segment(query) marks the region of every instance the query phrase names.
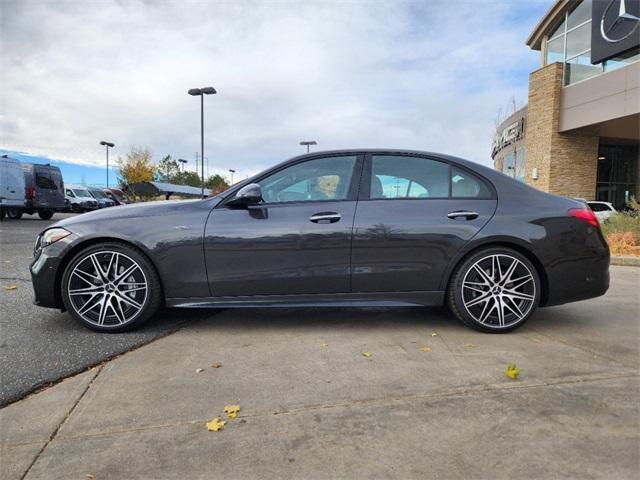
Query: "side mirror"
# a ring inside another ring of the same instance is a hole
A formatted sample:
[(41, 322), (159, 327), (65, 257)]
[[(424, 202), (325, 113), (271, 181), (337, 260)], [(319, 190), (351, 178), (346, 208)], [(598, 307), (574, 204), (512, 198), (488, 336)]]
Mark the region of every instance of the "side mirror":
[(254, 205), (259, 203), (263, 200), (262, 193), (260, 185), (255, 183), (251, 183), (243, 187), (238, 191), (233, 199), (227, 203), (227, 205), (237, 207), (245, 207), (250, 205)]

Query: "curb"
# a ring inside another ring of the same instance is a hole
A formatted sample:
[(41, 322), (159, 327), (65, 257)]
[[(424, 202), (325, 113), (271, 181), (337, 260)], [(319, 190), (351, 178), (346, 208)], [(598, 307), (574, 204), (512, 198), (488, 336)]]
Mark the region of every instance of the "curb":
[(640, 257), (636, 256), (614, 256), (612, 255), (610, 259), (610, 265), (627, 266), (633, 266), (640, 267)]

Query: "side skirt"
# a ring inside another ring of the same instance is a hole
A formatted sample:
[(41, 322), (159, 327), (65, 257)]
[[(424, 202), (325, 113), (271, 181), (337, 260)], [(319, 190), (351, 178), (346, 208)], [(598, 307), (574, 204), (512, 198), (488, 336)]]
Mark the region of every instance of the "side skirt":
[(192, 308), (232, 308), (255, 307), (359, 307), (382, 306), (390, 307), (423, 306), (441, 306), (444, 301), (444, 291), (416, 291), (412, 292), (372, 292), (301, 295), (268, 295), (246, 296), (206, 297), (182, 298), (167, 298), (165, 302), (167, 307)]

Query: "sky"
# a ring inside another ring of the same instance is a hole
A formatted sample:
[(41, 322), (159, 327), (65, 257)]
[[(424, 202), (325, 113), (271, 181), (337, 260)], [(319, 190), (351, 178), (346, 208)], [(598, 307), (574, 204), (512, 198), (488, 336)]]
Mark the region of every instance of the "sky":
[(214, 86), (219, 94), (205, 97), (205, 153), (210, 174), (236, 169), (236, 181), (304, 151), (300, 140), (317, 140), (316, 150), (343, 148), (405, 148), (440, 152), (459, 156), (488, 165), (495, 120), (514, 96), (519, 106), (526, 103), (528, 74), (539, 66), (539, 54), (525, 46), (527, 36), (551, 4), (552, 0), (294, 1), (188, 1), (98, 0), (92, 1), (0, 0), (0, 152), (20, 152), (37, 161), (56, 161), (75, 182), (104, 183), (105, 151), (98, 143), (103, 139), (117, 144), (109, 156), (113, 159), (135, 147), (149, 147), (155, 161), (167, 155), (188, 160), (187, 168), (194, 168), (195, 153), (200, 149), (200, 99), (187, 95), (188, 88)]

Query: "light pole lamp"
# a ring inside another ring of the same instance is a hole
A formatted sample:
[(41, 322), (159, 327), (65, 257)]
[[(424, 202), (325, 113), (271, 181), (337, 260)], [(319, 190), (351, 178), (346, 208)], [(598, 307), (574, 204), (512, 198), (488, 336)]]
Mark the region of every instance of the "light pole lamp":
[(230, 172), (231, 176), (231, 185), (233, 185), (233, 179), (234, 173), (237, 171), (233, 169), (229, 169), (228, 171)]
[(311, 144), (312, 145), (317, 145), (317, 142), (315, 141), (301, 141), (299, 145), (306, 146), (307, 152), (308, 153), (309, 153)]
[(182, 170), (184, 173), (185, 165), (187, 162), (187, 160), (180, 158), (179, 157), (178, 162), (180, 162), (182, 165)]
[(201, 197), (204, 198), (204, 131), (204, 95), (216, 94), (217, 92), (214, 87), (205, 87), (201, 88), (194, 88), (188, 90), (188, 94), (194, 96), (201, 96)]
[(105, 146), (106, 154), (106, 188), (109, 188), (109, 148), (113, 148), (115, 146), (114, 143), (109, 142), (105, 141), (100, 141), (100, 145), (101, 145)]

